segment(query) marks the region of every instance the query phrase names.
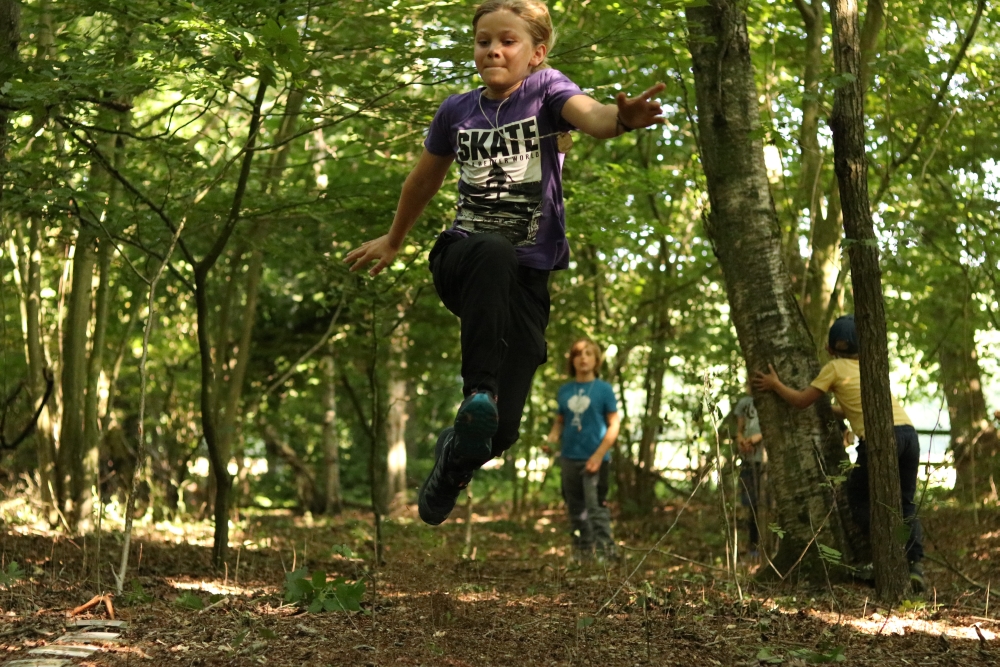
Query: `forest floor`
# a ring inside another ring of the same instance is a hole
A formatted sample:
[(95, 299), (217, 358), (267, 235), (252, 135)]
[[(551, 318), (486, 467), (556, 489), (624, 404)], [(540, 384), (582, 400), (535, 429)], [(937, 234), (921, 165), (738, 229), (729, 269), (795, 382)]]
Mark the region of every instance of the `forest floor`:
[[(666, 507), (641, 522), (619, 522), (615, 530), (627, 557), (614, 564), (572, 565), (567, 556), (566, 522), (560, 508), (542, 509), (515, 521), (502, 515), (473, 515), (471, 537), (460, 517), (434, 529), (420, 523), (412, 506), (383, 523), (384, 565), (373, 570), (371, 515), (352, 512), (324, 521), (265, 512), (233, 524), (230, 566), (220, 573), (211, 567), (211, 533), (207, 523), (163, 524), (138, 530), (126, 592), (114, 600), (116, 616), (128, 622), (119, 642), (67, 664), (93, 666), (158, 665), (239, 666), (418, 665), (458, 667), (496, 665), (803, 665), (837, 661), (850, 665), (996, 665), (1000, 660), (1000, 600), (963, 579), (1000, 585), (1000, 509), (924, 508), (923, 515), (930, 561), (926, 563), (929, 591), (890, 611), (871, 602), (872, 590), (861, 584), (810, 589), (799, 583), (757, 581), (752, 566), (727, 572), (717, 506), (689, 506), (656, 551), (648, 551), (677, 520), (680, 505)], [(115, 541), (105, 533), (100, 558), (95, 537), (72, 538), (9, 525), (0, 532), (4, 572), (0, 572), (0, 665), (28, 658), (30, 648), (51, 645), (65, 630), (69, 611), (111, 588)], [(360, 612), (311, 612), (284, 600), (286, 573), (302, 567), (366, 584)], [(76, 618), (107, 618), (105, 608), (99, 605)], [(92, 566), (102, 561), (101, 583)], [(23, 574), (10, 569), (15, 560)]]

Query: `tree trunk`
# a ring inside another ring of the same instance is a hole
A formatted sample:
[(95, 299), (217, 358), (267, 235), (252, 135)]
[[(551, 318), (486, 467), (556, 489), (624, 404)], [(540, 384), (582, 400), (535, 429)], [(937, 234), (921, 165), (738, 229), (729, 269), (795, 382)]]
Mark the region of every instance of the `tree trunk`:
[(72, 266), (72, 282), (66, 316), (63, 326), (62, 353), (63, 360), (62, 377), (63, 412), (58, 455), (60, 472), (56, 484), (66, 490), (58, 495), (67, 502), (66, 517), (72, 531), (76, 531), (84, 510), (85, 496), (91, 484), (85, 467), (84, 412), (87, 381), (87, 342), (93, 293), (92, 286), (96, 257), (95, 247), (96, 237), (91, 225), (81, 224), (76, 241)]
[(861, 74), (860, 40), (856, 0), (832, 0), (830, 4), (833, 27), (834, 56), (838, 75), (851, 75), (852, 79), (837, 88), (831, 122), (835, 156), (835, 168), (839, 182), (852, 279), (859, 344), (860, 376), (866, 440), (869, 454), (871, 509), (871, 541), (878, 597), (885, 602), (894, 603), (902, 598), (909, 580), (903, 548), (898, 536), (903, 525), (898, 462), (893, 427), (885, 317), (877, 241), (874, 231), (868, 196), (868, 164), (865, 151), (864, 102)]
[(323, 477), (324, 481), (324, 511), (325, 515), (338, 514), (342, 511), (342, 503), (340, 483), (339, 452), (339, 441), (337, 435), (336, 390), (335, 357), (329, 353), (322, 357), (321, 366), (323, 372), (324, 394), (323, 398), (324, 414), (322, 436), (324, 459)]
[(407, 343), (405, 323), (399, 326), (391, 340), (389, 353), (388, 406), (385, 428), (387, 443), (387, 466), (386, 482), (387, 504), (406, 503), (406, 479), (407, 457), (405, 433), (409, 414), (408, 381), (401, 375), (406, 366), (405, 358)]
[(241, 210), (260, 128), (261, 110), (271, 78), (268, 70), (264, 69), (261, 74), (248, 128), (248, 136), (230, 211), (219, 236), (206, 256), (194, 265), (194, 277), (198, 341), (201, 371), (200, 406), (202, 428), (212, 467), (212, 477), (215, 483), (213, 561), (215, 567), (221, 568), (225, 562), (228, 551), (229, 497), (233, 481), (227, 469), (231, 453), (219, 436), (216, 401), (216, 379), (210, 333), (209, 275), (228, 243), (241, 217)]
[[(0, 87), (7, 83), (15, 71), (18, 61), (18, 47), (20, 39), (20, 4), (14, 0), (0, 0)], [(8, 169), (7, 154), (9, 139), (9, 119), (6, 110), (0, 108), (0, 205), (2, 201)], [(7, 230), (7, 225), (3, 224), (0, 229)], [(0, 212), (4, 211), (4, 207), (0, 206)], [(1, 246), (4, 239), (0, 239)]]
[(99, 478), (99, 447), (101, 435), (99, 409), (99, 390), (100, 378), (104, 368), (104, 355), (110, 297), (110, 275), (112, 248), (110, 240), (102, 239), (99, 246), (97, 260), (100, 279), (95, 302), (94, 329), (87, 371), (87, 385), (84, 409), (84, 465), (88, 480), (94, 480), (95, 487)]
[[(951, 438), (950, 443), (954, 458), (956, 473), (954, 494), (962, 503), (979, 503), (991, 490), (989, 478), (996, 469), (999, 442), (996, 429), (989, 419), (982, 387), (982, 374), (975, 342), (975, 330), (966, 313), (962, 312), (951, 318), (936, 320), (947, 327), (939, 346), (940, 381), (948, 406)], [(941, 296), (953, 306), (968, 306), (970, 299), (954, 299), (955, 292), (947, 291)]]
[[(688, 7), (687, 14), (694, 71), (702, 160), (707, 179), (711, 210), (706, 226), (724, 275), (732, 318), (750, 374), (774, 364), (783, 380), (792, 387), (805, 387), (820, 370), (782, 256), (782, 239), (768, 185), (759, 130), (759, 112), (745, 16), (738, 3), (727, 0), (711, 0), (706, 7)], [(803, 575), (817, 581), (826, 581), (817, 542), (847, 553), (848, 545), (842, 519), (847, 516), (846, 502), (835, 506), (827, 474), (834, 475), (845, 455), (827, 399), (822, 399), (811, 409), (797, 412), (772, 393), (755, 396), (770, 460), (770, 473), (780, 527), (785, 532), (774, 564), (785, 574), (802, 555)]]

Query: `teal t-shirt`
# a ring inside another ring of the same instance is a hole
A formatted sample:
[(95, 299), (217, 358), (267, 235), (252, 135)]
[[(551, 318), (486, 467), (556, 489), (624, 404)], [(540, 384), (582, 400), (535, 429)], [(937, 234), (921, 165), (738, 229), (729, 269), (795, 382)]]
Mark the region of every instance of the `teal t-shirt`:
[[(561, 456), (571, 460), (587, 460), (597, 450), (607, 431), (607, 415), (617, 412), (617, 403), (614, 391), (610, 384), (599, 379), (587, 383), (569, 382), (561, 387), (558, 394), (558, 412), (563, 418), (562, 443)], [(605, 460), (610, 460), (610, 452), (605, 456)]]

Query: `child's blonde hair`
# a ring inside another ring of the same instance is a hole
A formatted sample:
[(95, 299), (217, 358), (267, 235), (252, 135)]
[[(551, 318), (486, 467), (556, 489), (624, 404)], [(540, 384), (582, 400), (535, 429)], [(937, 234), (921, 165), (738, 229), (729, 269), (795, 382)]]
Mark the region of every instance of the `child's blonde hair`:
[[(473, 29), (476, 30), (480, 19), (485, 15), (504, 10), (511, 12), (526, 22), (534, 47), (543, 44), (547, 47), (547, 53), (552, 51), (555, 41), (555, 33), (550, 14), (545, 3), (540, 0), (486, 0), (477, 7), (473, 20)], [(539, 65), (532, 67), (532, 72), (550, 67), (545, 57)]]
[(602, 351), (596, 342), (586, 337), (582, 337), (573, 342), (570, 348), (567, 359), (567, 372), (570, 377), (576, 377), (575, 358), (579, 356), (583, 348), (589, 348), (594, 353), (595, 359), (595, 366), (594, 371), (595, 377), (599, 376), (600, 369), (603, 359)]

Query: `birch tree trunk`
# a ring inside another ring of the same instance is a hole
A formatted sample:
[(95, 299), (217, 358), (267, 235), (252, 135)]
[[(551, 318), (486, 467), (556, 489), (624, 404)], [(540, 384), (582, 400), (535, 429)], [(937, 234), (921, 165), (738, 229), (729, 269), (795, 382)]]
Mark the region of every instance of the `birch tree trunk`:
[(859, 340), (860, 379), (866, 438), (869, 455), (871, 507), (871, 539), (877, 594), (884, 602), (893, 603), (901, 599), (909, 580), (902, 543), (898, 536), (903, 525), (898, 462), (893, 426), (884, 305), (878, 247), (873, 227), (868, 194), (868, 164), (865, 151), (864, 102), (861, 67), (860, 39), (857, 0), (832, 0), (830, 4), (833, 27), (834, 56), (838, 75), (846, 75), (850, 78), (837, 89), (831, 122), (835, 156), (835, 168), (839, 182), (854, 294), (855, 311)]
[[(759, 133), (759, 110), (744, 13), (739, 3), (728, 0), (710, 0), (705, 7), (688, 7), (689, 45), (693, 60), (702, 164), (706, 173), (711, 211), (705, 224), (724, 274), (732, 318), (750, 374), (773, 363), (785, 384), (804, 388), (818, 374), (819, 366), (783, 260), (782, 238), (769, 189)], [(852, 556), (843, 526), (847, 503), (835, 504), (827, 476), (836, 474), (845, 454), (826, 398), (808, 410), (796, 411), (772, 393), (755, 396), (770, 462), (770, 475), (780, 525), (785, 534), (773, 563), (785, 575), (802, 553), (802, 574), (814, 580), (826, 580), (816, 543), (821, 543)]]

